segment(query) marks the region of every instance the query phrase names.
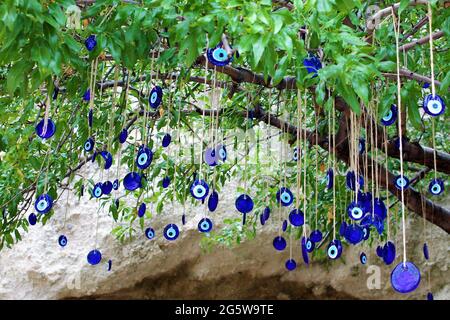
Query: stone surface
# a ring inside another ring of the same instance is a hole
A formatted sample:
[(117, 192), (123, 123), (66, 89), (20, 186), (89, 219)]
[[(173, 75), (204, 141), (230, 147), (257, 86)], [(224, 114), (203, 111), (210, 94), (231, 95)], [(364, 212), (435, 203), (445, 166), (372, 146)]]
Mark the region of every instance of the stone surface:
[[(426, 264), (422, 254), (423, 236), (423, 223), (413, 214), (408, 214), (407, 239), (407, 250), (409, 259), (417, 264), (423, 275), (420, 287), (411, 295), (402, 295), (394, 292), (390, 285), (389, 276), (392, 269), (401, 259), (402, 250), (400, 229), (395, 237), (397, 256), (393, 265), (385, 266), (375, 253), (375, 247), (369, 250), (368, 245), (345, 247), (343, 257), (336, 261), (313, 259), (308, 267), (302, 262), (299, 241), (293, 244), (293, 256), (298, 265), (296, 270), (289, 272), (283, 267), (289, 256), (289, 250), (277, 253), (272, 246), (272, 239), (277, 235), (278, 215), (273, 213), (265, 226), (259, 226), (257, 237), (231, 249), (216, 247), (209, 253), (200, 248), (200, 240), (204, 236), (197, 231), (197, 224), (204, 212), (200, 206), (187, 208), (187, 225), (181, 226), (181, 208), (166, 206), (163, 213), (146, 222), (146, 226), (152, 226), (156, 232), (156, 239), (148, 241), (143, 232), (130, 242), (121, 244), (109, 233), (114, 224), (104, 211), (99, 210), (99, 226), (97, 236), (97, 246), (103, 254), (103, 261), (97, 266), (90, 266), (86, 260), (87, 253), (96, 246), (96, 218), (98, 207), (95, 201), (79, 200), (70, 195), (67, 210), (67, 221), (64, 229), (64, 208), (56, 204), (56, 213), (46, 226), (39, 224), (30, 227), (30, 233), (23, 235), (24, 239), (10, 250), (5, 248), (0, 254), (0, 299), (69, 299), (73, 298), (122, 299), (259, 299), (425, 299), (428, 288), (427, 270), (431, 269), (431, 287), (436, 299), (450, 299), (450, 290), (448, 265), (449, 237), (443, 231), (427, 223), (431, 261)], [(221, 194), (217, 211), (209, 216), (215, 222), (215, 228), (221, 228), (223, 218), (240, 216), (234, 208), (236, 184), (230, 182)], [(178, 223), (181, 232), (178, 240), (170, 243), (163, 238), (162, 230), (167, 223)], [(374, 271), (379, 270), (379, 289), (367, 289)], [(62, 232), (68, 237), (68, 245), (64, 248), (59, 247), (57, 240)], [(360, 265), (359, 256), (361, 251), (367, 252), (368, 265)], [(112, 258), (112, 271), (107, 271), (107, 260)], [(61, 203), (65, 204), (65, 194)], [(89, 176), (94, 174), (92, 167)]]

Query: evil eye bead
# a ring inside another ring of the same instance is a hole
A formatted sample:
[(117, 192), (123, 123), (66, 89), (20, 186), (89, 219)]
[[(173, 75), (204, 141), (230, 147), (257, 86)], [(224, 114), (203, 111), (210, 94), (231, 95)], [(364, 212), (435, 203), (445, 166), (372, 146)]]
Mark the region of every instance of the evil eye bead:
[(30, 225), (35, 225), (37, 222), (37, 217), (35, 213), (31, 213), (28, 217), (28, 221)]
[(95, 249), (91, 251), (90, 251), (87, 256), (87, 260), (89, 264), (94, 265), (95, 265), (99, 264), (102, 258), (102, 255), (100, 251)]
[[(354, 171), (348, 171), (346, 175), (346, 184), (347, 188), (353, 191), (357, 190), (356, 189), (356, 175)], [(364, 179), (360, 174), (358, 184), (358, 190), (363, 189), (364, 185)]]
[(219, 197), (218, 192), (214, 190), (211, 194), (208, 199), (208, 208), (210, 212), (214, 212), (216, 209), (218, 205)]
[(83, 96), (83, 100), (86, 101), (90, 101), (90, 89), (88, 89), (84, 92)]
[(143, 217), (146, 211), (146, 205), (145, 203), (141, 203), (138, 209), (137, 213), (139, 218)]
[(123, 128), (119, 135), (119, 142), (122, 144), (126, 141), (128, 136), (128, 132), (127, 129)]
[(320, 243), (318, 242), (322, 241), (323, 236), (321, 231), (319, 230), (315, 230), (311, 232), (309, 239), (315, 243)]
[(270, 217), (270, 213), (271, 211), (269, 207), (265, 207), (263, 211), (262, 216), (263, 216), (265, 221), (267, 221)]
[(362, 154), (365, 152), (365, 148), (366, 142), (364, 138), (360, 138), (359, 141), (359, 153)]
[(385, 126), (389, 126), (393, 124), (397, 120), (398, 112), (397, 106), (394, 104), (392, 104), (390, 108), (387, 112), (381, 119), (381, 124)]
[(155, 236), (155, 232), (153, 228), (150, 227), (146, 229), (145, 232), (145, 236), (150, 240), (152, 240)]
[(355, 245), (362, 241), (364, 235), (363, 232), (363, 228), (356, 224), (349, 224), (351, 225), (347, 226), (346, 231), (344, 236), (347, 241), (351, 244)]
[(331, 241), (327, 249), (327, 254), (329, 258), (333, 260), (337, 259), (341, 256), (342, 252), (342, 245), (340, 241), (336, 239), (332, 241)]
[(365, 253), (363, 251), (360, 255), (360, 261), (364, 266), (367, 262), (367, 257)]
[(408, 293), (414, 291), (419, 285), (421, 278), (419, 269), (411, 262), (400, 262), (393, 270), (391, 274), (391, 284), (393, 289), (400, 293)]
[(35, 208), (38, 213), (43, 214), (44, 214), (50, 211), (53, 205), (53, 200), (49, 194), (43, 194), (38, 197), (35, 202)]
[(99, 183), (95, 184), (93, 189), (92, 192), (93, 197), (98, 198), (99, 198), (103, 195), (102, 184), (100, 181)]
[(182, 219), (182, 225), (185, 225), (186, 223), (186, 215), (184, 214), (183, 213), (182, 217), (181, 221)]
[(434, 300), (433, 294), (430, 292), (428, 292), (427, 295), (427, 300), (430, 301)]
[(345, 221), (343, 221), (340, 226), (339, 232), (340, 236), (344, 237), (342, 236), (344, 236), (348, 225), (347, 224)]
[(198, 230), (203, 233), (206, 233), (211, 231), (213, 227), (213, 224), (211, 220), (207, 218), (204, 218), (200, 220), (198, 224)]
[(431, 93), (424, 98), (423, 107), (424, 111), (429, 115), (434, 117), (437, 116), (441, 115), (445, 110), (445, 104), (442, 98), (438, 95), (433, 96)]
[(294, 259), (290, 259), (286, 261), (285, 266), (288, 271), (294, 271), (292, 270), (296, 269), (296, 261)]
[(430, 183), (428, 188), (430, 193), (433, 195), (440, 195), (444, 190), (444, 183), (442, 179), (433, 179)]
[(90, 35), (85, 41), (85, 46), (88, 51), (93, 51), (97, 44), (96, 37), (95, 35)]
[(151, 163), (153, 158), (153, 154), (151, 150), (147, 147), (143, 146), (144, 147), (140, 147), (136, 159), (136, 164), (139, 169), (143, 170), (149, 167)]
[(240, 212), (244, 214), (251, 212), (253, 210), (254, 204), (252, 199), (249, 195), (243, 194), (236, 199), (235, 204), (236, 209)]
[(384, 261), (386, 265), (390, 265), (395, 259), (396, 253), (396, 249), (394, 243), (390, 241), (388, 241), (383, 247), (382, 255), (383, 261)]
[(280, 202), (282, 206), (288, 206), (292, 204), (294, 199), (292, 192), (287, 188), (283, 187), (279, 189), (276, 195), (277, 201), (279, 204)]
[(210, 166), (216, 166), (218, 161), (217, 162), (218, 158), (215, 148), (207, 148), (205, 151), (204, 156), (205, 162)]
[(161, 184), (163, 188), (168, 188), (168, 185), (169, 187), (171, 181), (170, 178), (171, 177), (166, 177), (168, 176), (164, 177), (161, 181)]
[(112, 166), (113, 158), (111, 153), (107, 151), (102, 151), (100, 154), (105, 161), (104, 169), (107, 170)]
[(89, 152), (93, 150), (94, 146), (94, 141), (91, 137), (89, 138), (88, 138), (84, 144), (84, 150), (87, 152)]
[(309, 238), (305, 238), (305, 247), (308, 253), (314, 252), (313, 251), (315, 247), (315, 243)]
[(331, 168), (327, 170), (326, 179), (326, 185), (327, 189), (332, 189), (333, 187), (334, 179), (334, 175), (333, 168), (332, 170)]
[(172, 241), (177, 239), (179, 235), (179, 230), (176, 224), (168, 224), (164, 229), (164, 236), (167, 240)]
[(383, 256), (383, 247), (379, 245), (378, 245), (376, 249), (376, 253), (378, 257), (382, 258)]
[(42, 119), (37, 125), (35, 128), (35, 131), (38, 136), (43, 139), (47, 139), (51, 138), (54, 134), (56, 130), (56, 126), (54, 122), (50, 119), (47, 119), (47, 127), (45, 128), (44, 129), (45, 119)]
[(113, 183), (112, 182), (112, 186), (114, 190), (118, 190), (119, 186), (119, 182), (118, 179), (115, 179)]
[(429, 251), (428, 247), (426, 243), (425, 242), (423, 246), (423, 250), (424, 258), (427, 260), (429, 260)]
[(348, 215), (351, 219), (357, 221), (362, 219), (364, 215), (364, 211), (363, 210), (359, 204), (353, 201), (354, 202), (351, 202), (347, 209)]
[(266, 221), (264, 218), (264, 217), (261, 213), (260, 217), (260, 221), (261, 225), (265, 225)]
[(108, 272), (111, 271), (112, 267), (112, 261), (113, 260), (109, 259), (107, 265), (107, 270)]
[(308, 73), (313, 73), (315, 78), (317, 75), (317, 71), (322, 68), (322, 65), (320, 59), (311, 53), (307, 55), (309, 56), (303, 60), (303, 64), (306, 68)]
[(58, 243), (61, 247), (65, 247), (66, 246), (68, 241), (67, 240), (66, 236), (64, 235), (60, 235), (58, 239)]
[(294, 161), (298, 161), (298, 151), (297, 147), (294, 147), (293, 151), (293, 155), (292, 160)]
[(287, 244), (285, 239), (281, 236), (278, 236), (274, 238), (273, 243), (274, 248), (279, 251), (283, 251), (285, 249)]
[(154, 109), (158, 108), (161, 103), (163, 94), (162, 88), (158, 86), (156, 86), (151, 90), (149, 100), (150, 107)]
[(93, 111), (91, 108), (88, 113), (88, 126), (91, 127), (93, 126)]
[(219, 43), (215, 48), (211, 48), (207, 50), (207, 57), (209, 62), (216, 66), (224, 66), (229, 64), (233, 59), (232, 57), (228, 57), (228, 55), (227, 51), (223, 48), (222, 43)]
[[(385, 204), (383, 200), (379, 198), (375, 198), (374, 200), (373, 213), (383, 220), (387, 217), (387, 209)], [(370, 201), (370, 205), (371, 207), (372, 203), (369, 199), (368, 201)], [(369, 212), (372, 212), (372, 210), (369, 210)]]
[(124, 177), (123, 184), (126, 190), (133, 191), (141, 187), (142, 187), (142, 178), (140, 174), (135, 172), (130, 172)]
[(217, 148), (216, 152), (218, 156), (221, 161), (225, 161), (227, 158), (227, 154), (226, 147), (223, 145), (219, 145)]
[(307, 245), (307, 239), (306, 237), (302, 237), (301, 241), (301, 245), (302, 257), (305, 263), (305, 264), (309, 264), (309, 259)]
[(101, 189), (102, 187), (102, 193), (105, 195), (109, 195), (111, 192), (113, 188), (112, 182), (111, 181), (107, 181), (103, 183)]
[(168, 133), (166, 133), (163, 137), (162, 142), (162, 146), (165, 148), (169, 146), (171, 142), (171, 138), (172, 139), (170, 134)]
[(293, 226), (298, 227), (302, 226), (304, 223), (304, 214), (301, 210), (297, 209), (293, 209), (289, 214), (289, 221)]
[(403, 189), (407, 189), (409, 186), (409, 179), (401, 175), (397, 175), (399, 176), (395, 177), (394, 183), (397, 188), (397, 189), (401, 190)]
[(288, 225), (287, 220), (284, 220), (282, 224), (282, 231), (285, 232), (286, 232), (287, 228)]
[(198, 200), (204, 200), (207, 196), (209, 192), (209, 187), (206, 181), (197, 179), (191, 184), (190, 188), (190, 192), (193, 197)]
[(370, 234), (370, 230), (369, 226), (364, 226), (363, 228), (362, 226), (363, 236), (363, 240), (367, 240), (369, 238)]

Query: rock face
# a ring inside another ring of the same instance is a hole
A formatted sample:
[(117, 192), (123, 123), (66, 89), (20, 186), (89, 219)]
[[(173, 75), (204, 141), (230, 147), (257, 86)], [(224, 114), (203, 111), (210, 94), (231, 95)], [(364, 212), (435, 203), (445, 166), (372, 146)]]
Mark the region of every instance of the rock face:
[[(66, 227), (63, 228), (65, 200), (64, 194), (53, 218), (44, 226), (39, 224), (30, 227), (30, 232), (24, 235), (24, 239), (10, 250), (4, 249), (0, 254), (0, 299), (63, 299), (80, 298), (93, 299), (319, 299), (425, 299), (428, 288), (428, 270), (431, 271), (431, 289), (436, 299), (450, 299), (450, 290), (448, 264), (449, 237), (445, 232), (427, 223), (431, 261), (426, 264), (422, 254), (423, 236), (423, 222), (413, 214), (408, 214), (407, 239), (408, 260), (413, 261), (422, 270), (422, 280), (419, 288), (410, 295), (397, 294), (390, 286), (389, 275), (394, 266), (402, 260), (401, 232), (396, 233), (397, 258), (392, 265), (386, 266), (367, 245), (345, 246), (342, 258), (336, 261), (312, 259), (309, 266), (303, 264), (298, 239), (293, 246), (293, 257), (297, 262), (297, 268), (290, 272), (285, 269), (285, 262), (289, 257), (289, 250), (277, 253), (272, 246), (272, 241), (278, 232), (277, 217), (274, 213), (265, 226), (259, 226), (257, 237), (231, 249), (216, 247), (209, 253), (200, 248), (200, 240), (204, 236), (197, 231), (197, 224), (205, 212), (200, 206), (188, 208), (186, 226), (181, 225), (181, 208), (167, 206), (164, 213), (145, 222), (156, 230), (155, 240), (148, 240), (142, 233), (129, 242), (121, 245), (111, 234), (112, 219), (100, 209), (97, 237), (95, 223), (99, 205), (94, 202), (69, 196)], [(224, 218), (239, 215), (234, 208), (236, 184), (230, 183), (222, 192), (217, 211), (209, 216), (215, 222), (215, 228), (220, 228)], [(177, 223), (180, 228), (180, 236), (175, 242), (169, 242), (162, 237), (162, 230), (167, 223)], [(103, 255), (103, 261), (97, 266), (90, 266), (86, 260), (86, 254), (97, 245)], [(57, 240), (62, 232), (68, 237), (68, 245), (64, 248), (59, 247)], [(368, 264), (362, 265), (359, 261), (359, 255), (363, 250), (368, 255)], [(107, 271), (107, 260), (112, 259), (112, 271)]]

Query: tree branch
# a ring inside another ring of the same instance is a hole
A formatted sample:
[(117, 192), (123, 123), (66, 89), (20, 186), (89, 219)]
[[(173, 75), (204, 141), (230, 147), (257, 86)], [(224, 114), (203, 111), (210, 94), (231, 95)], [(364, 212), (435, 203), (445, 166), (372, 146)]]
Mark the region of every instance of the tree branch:
[[(412, 49), (417, 45), (421, 45), (424, 44), (429, 43), (430, 38), (430, 34), (426, 36), (421, 38), (417, 40), (410, 42), (399, 47), (399, 51), (402, 52), (406, 52)], [(442, 31), (437, 31), (432, 34), (432, 37), (433, 41), (442, 37), (443, 35), (444, 37), (444, 32)]]

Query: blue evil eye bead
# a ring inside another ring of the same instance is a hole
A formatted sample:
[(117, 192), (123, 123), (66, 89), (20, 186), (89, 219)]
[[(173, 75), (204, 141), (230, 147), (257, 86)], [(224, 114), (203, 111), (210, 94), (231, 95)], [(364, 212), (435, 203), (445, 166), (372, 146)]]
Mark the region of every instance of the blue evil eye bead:
[(286, 269), (289, 271), (294, 271), (292, 270), (296, 269), (296, 261), (293, 259), (288, 259), (285, 264)]
[(309, 53), (307, 59), (306, 57), (303, 61), (303, 64), (306, 68), (308, 73), (313, 73), (315, 78), (317, 75), (317, 71), (322, 68), (322, 65), (320, 59), (314, 55), (310, 53)]
[(307, 247), (307, 239), (304, 237), (302, 237), (301, 241), (302, 257), (305, 263), (305, 264), (309, 264), (309, 259)]
[(387, 112), (381, 119), (381, 124), (385, 126), (389, 126), (393, 124), (397, 120), (398, 114), (398, 110), (396, 105), (394, 104), (392, 104), (390, 108)]
[(263, 214), (261, 214), (260, 217), (260, 221), (261, 225), (265, 225), (266, 221), (264, 218)]
[(440, 195), (444, 190), (444, 183), (442, 179), (433, 179), (430, 183), (428, 187), (429, 191), (432, 195)]
[(294, 199), (292, 192), (287, 188), (285, 187), (281, 187), (278, 191), (276, 195), (277, 201), (279, 204), (280, 202), (282, 206), (288, 206), (292, 204)]
[(298, 151), (297, 147), (294, 147), (293, 151), (293, 155), (292, 160), (294, 161), (298, 161)]
[(221, 161), (226, 161), (227, 157), (227, 153), (225, 145), (219, 145), (216, 150), (216, 152), (218, 156)]
[[(355, 191), (356, 187), (356, 176), (354, 171), (348, 171), (346, 175), (346, 184), (347, 188), (353, 191)], [(364, 180), (362, 176), (360, 174), (359, 179), (359, 184), (358, 189), (363, 189), (364, 184)]]
[(315, 247), (315, 242), (313, 241), (309, 238), (305, 238), (305, 247), (308, 253), (314, 252), (313, 251)]
[(171, 138), (172, 139), (170, 134), (168, 133), (166, 133), (163, 137), (162, 142), (162, 146), (165, 148), (169, 146), (171, 142)]
[(65, 247), (66, 246), (68, 241), (67, 240), (66, 236), (64, 235), (60, 235), (58, 239), (58, 243), (61, 247)]
[(376, 249), (376, 253), (378, 257), (382, 258), (383, 256), (383, 246), (382, 248), (379, 244)]
[(270, 213), (271, 211), (269, 207), (265, 207), (263, 211), (262, 215), (265, 221), (267, 221), (270, 217)]
[(182, 219), (182, 225), (185, 225), (186, 223), (186, 215), (184, 214), (183, 213), (182, 217), (181, 221)]
[(427, 300), (430, 301), (434, 300), (433, 294), (430, 292), (428, 292), (427, 295)]
[(273, 243), (274, 248), (279, 251), (283, 251), (285, 249), (287, 244), (285, 239), (281, 236), (278, 236), (274, 238)]
[(163, 188), (167, 188), (170, 184), (171, 180), (170, 181), (170, 177), (167, 177), (167, 176), (163, 178), (161, 182)]
[(364, 216), (364, 211), (360, 204), (354, 201), (350, 203), (347, 209), (348, 215), (351, 219), (357, 221), (361, 220)]
[(365, 265), (367, 262), (367, 257), (365, 253), (363, 251), (360, 255), (360, 260), (361, 264)]
[(95, 184), (93, 189), (92, 192), (93, 197), (98, 198), (99, 198), (103, 195), (102, 184), (100, 181), (99, 183)]
[(397, 175), (399, 176), (395, 177), (394, 182), (394, 183), (398, 190), (407, 189), (409, 186), (409, 179), (401, 175)]
[(145, 232), (145, 236), (150, 240), (152, 240), (155, 236), (155, 232), (153, 228), (150, 227), (146, 229)]
[(43, 194), (38, 197), (35, 202), (35, 208), (38, 213), (43, 214), (44, 214), (50, 211), (53, 205), (53, 200), (49, 194)]
[(51, 138), (54, 134), (56, 130), (56, 126), (54, 122), (50, 119), (47, 120), (47, 127), (45, 131), (44, 130), (44, 125), (45, 119), (42, 119), (37, 125), (35, 128), (35, 131), (38, 136), (43, 139), (47, 139)]
[(209, 192), (209, 187), (206, 181), (197, 179), (191, 184), (190, 188), (190, 192), (193, 197), (198, 200), (204, 200), (207, 196)]
[(332, 170), (331, 168), (327, 170), (326, 179), (326, 185), (327, 189), (332, 189), (333, 187), (334, 179), (334, 175), (333, 168)]
[[(384, 220), (387, 216), (387, 209), (385, 204), (383, 200), (379, 198), (376, 198), (375, 197), (373, 205), (374, 204), (373, 210), (374, 214), (378, 216), (380, 219)], [(372, 204), (371, 202), (370, 205)], [(370, 211), (372, 211), (371, 209)]]
[(198, 224), (198, 230), (203, 233), (205, 233), (210, 232), (213, 227), (213, 224), (211, 220), (207, 218), (204, 218), (200, 220)]
[(346, 231), (344, 236), (347, 241), (351, 244), (355, 245), (362, 241), (364, 235), (363, 232), (363, 228), (356, 224), (349, 224), (351, 225), (347, 226)]
[(284, 233), (287, 229), (287, 225), (288, 226), (287, 220), (284, 220), (282, 224), (282, 230)]
[(216, 209), (218, 205), (219, 197), (218, 192), (214, 190), (211, 194), (208, 199), (208, 208), (210, 212), (214, 212)]
[(88, 138), (84, 144), (84, 150), (87, 152), (89, 152), (93, 150), (94, 146), (94, 141), (91, 137), (89, 138)]
[(254, 204), (252, 199), (249, 195), (243, 194), (236, 199), (235, 204), (236, 209), (240, 212), (244, 214), (248, 213), (253, 210)]
[(142, 178), (140, 174), (135, 172), (130, 172), (124, 177), (123, 184), (126, 190), (133, 191), (141, 187), (142, 187)]
[(333, 260), (337, 259), (341, 256), (342, 252), (342, 245), (340, 241), (336, 239), (332, 241), (331, 241), (329, 245), (328, 244), (327, 253), (328, 257)]
[(179, 230), (176, 224), (168, 224), (164, 229), (164, 236), (167, 240), (172, 241), (177, 239), (179, 235)]
[(298, 227), (302, 226), (304, 223), (304, 214), (301, 210), (297, 209), (293, 209), (289, 214), (289, 221), (293, 226)]
[(383, 261), (384, 261), (386, 265), (390, 265), (395, 259), (396, 253), (396, 249), (394, 243), (390, 241), (388, 241), (383, 247), (383, 251), (382, 255)]
[(340, 226), (339, 232), (340, 236), (344, 236), (346, 231), (347, 225), (348, 224), (344, 221), (343, 221)]
[(111, 192), (113, 188), (113, 185), (111, 181), (107, 181), (103, 183), (101, 189), (102, 187), (102, 193), (105, 195), (109, 195)]
[(30, 225), (35, 225), (37, 222), (37, 217), (35, 213), (31, 213), (28, 217), (28, 221)]
[(112, 261), (113, 260), (109, 259), (107, 265), (107, 271), (111, 271), (112, 267)]
[(92, 265), (96, 265), (100, 263), (102, 258), (102, 255), (100, 251), (95, 249), (88, 253), (87, 258), (88, 263)]
[(151, 108), (156, 109), (161, 104), (163, 92), (161, 87), (157, 86), (155, 86), (151, 91), (150, 93), (149, 102)]
[(117, 209), (119, 209), (120, 201), (121, 200), (117, 199), (115, 201), (115, 205)]
[(142, 145), (139, 149), (136, 159), (136, 164), (139, 169), (143, 170), (149, 167), (151, 163), (153, 158), (153, 154), (151, 150), (147, 147), (143, 146)]
[(139, 218), (143, 217), (146, 211), (146, 205), (145, 203), (141, 203), (138, 209), (137, 214), (138, 212), (138, 217), (141, 217)]
[(309, 237), (309, 239), (315, 243), (319, 243), (323, 238), (322, 232), (319, 230), (315, 230), (313, 231), (312, 231)]
[(128, 136), (128, 132), (127, 129), (123, 128), (119, 135), (119, 142), (122, 144), (126, 141)]
[(86, 101), (90, 101), (90, 89), (88, 89), (84, 92), (83, 96), (83, 100)]
[(365, 148), (366, 142), (364, 138), (360, 138), (359, 141), (358, 150), (359, 148), (359, 153), (362, 154), (365, 152)]
[(217, 156), (216, 150), (213, 148), (207, 148), (205, 151), (204, 156), (205, 162), (210, 166), (216, 166), (217, 164), (218, 157)]
[(360, 225), (364, 227), (370, 227), (373, 223), (372, 215), (370, 214), (366, 214), (360, 221)]
[(107, 170), (112, 166), (112, 163), (113, 159), (111, 153), (107, 151), (102, 151), (100, 154), (105, 161), (104, 169)]
[(118, 190), (120, 184), (118, 180), (119, 179), (115, 179), (113, 183), (112, 182), (112, 186), (114, 190)]
[(445, 104), (442, 98), (438, 95), (433, 96), (431, 93), (424, 98), (423, 107), (424, 111), (429, 115), (434, 117), (437, 116), (441, 115), (445, 110)]
[(383, 233), (384, 229), (384, 221), (377, 216), (374, 216), (373, 219), (372, 224), (380, 235)]
[(85, 45), (87, 50), (89, 51), (93, 51), (97, 43), (95, 35), (90, 35), (85, 41)]
[(91, 127), (93, 126), (93, 111), (91, 108), (88, 113), (88, 126)]
[(423, 246), (423, 250), (424, 258), (427, 260), (429, 260), (429, 252), (428, 247), (426, 243), (425, 242)]
[(59, 90), (61, 90), (56, 86), (53, 91), (52, 95), (52, 99), (55, 100), (56, 100), (59, 94)]
[(233, 59), (233, 57), (228, 57), (228, 55), (227, 51), (223, 48), (223, 44), (219, 43), (215, 48), (211, 48), (207, 50), (207, 57), (209, 62), (216, 66), (224, 66), (229, 64)]
[(96, 156), (97, 156), (97, 152), (95, 150), (92, 156), (92, 160), (90, 161), (95, 162)]
[(391, 284), (394, 290), (400, 293), (408, 293), (414, 291), (419, 285), (421, 278), (420, 271), (413, 263), (408, 261), (409, 262), (400, 262), (393, 270), (391, 274)]
[(368, 226), (364, 226), (362, 227), (363, 235), (363, 240), (367, 240), (369, 238), (370, 234), (370, 227)]

